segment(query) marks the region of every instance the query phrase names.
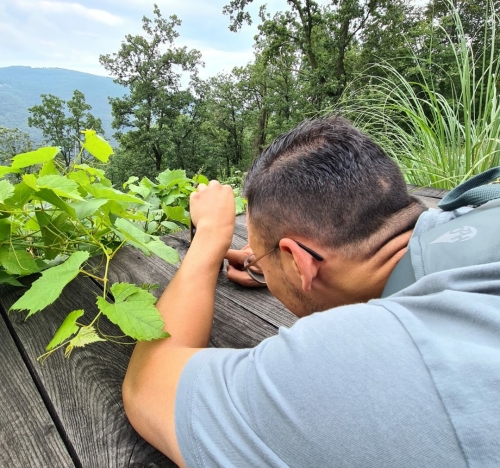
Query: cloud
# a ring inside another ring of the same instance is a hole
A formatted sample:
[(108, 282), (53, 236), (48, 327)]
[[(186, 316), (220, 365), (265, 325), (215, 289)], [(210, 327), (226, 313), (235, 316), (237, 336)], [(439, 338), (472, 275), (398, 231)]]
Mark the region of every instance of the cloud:
[[(99, 64), (99, 55), (117, 52), (126, 34), (142, 34), (142, 16), (153, 17), (153, 2), (148, 3), (143, 0), (0, 0), (0, 67), (15, 65), (38, 67), (59, 67), (107, 76), (106, 70)], [(237, 35), (228, 31), (229, 17), (222, 15), (222, 8), (230, 0), (156, 0), (164, 19), (175, 13), (182, 21), (176, 45), (201, 50), (206, 67), (200, 70), (200, 76), (207, 78), (219, 72), (229, 72), (233, 67), (246, 65), (253, 57), (253, 37), (256, 32), (256, 25), (244, 27)], [(286, 0), (268, 0), (270, 7), (276, 5), (286, 8)]]
[(43, 13), (47, 14), (68, 15), (101, 23), (111, 26), (115, 26), (124, 22), (121, 17), (100, 9), (89, 8), (80, 4), (81, 3), (44, 0), (15, 0), (13, 3), (15, 7), (28, 12), (37, 12), (37, 14)]

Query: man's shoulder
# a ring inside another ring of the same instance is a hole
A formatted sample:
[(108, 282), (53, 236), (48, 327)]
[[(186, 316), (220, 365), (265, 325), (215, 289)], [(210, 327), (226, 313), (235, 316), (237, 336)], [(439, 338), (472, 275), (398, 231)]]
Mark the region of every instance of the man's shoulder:
[[(246, 350), (203, 350), (188, 363), (178, 390), (176, 407), (178, 439), (185, 458), (194, 460), (191, 453), (211, 453), (216, 440), (220, 448), (211, 466), (331, 466), (349, 461), (350, 466), (368, 466), (370, 460), (377, 460), (378, 466), (462, 466), (461, 457), (450, 425), (427, 369), (411, 338), (396, 317), (382, 306), (373, 304), (356, 304), (314, 314), (301, 319), (289, 329), (282, 328), (277, 336), (265, 340), (255, 348)], [(442, 459), (442, 455), (434, 443), (436, 437), (441, 437), (452, 463)], [(386, 444), (389, 433), (392, 443)]]

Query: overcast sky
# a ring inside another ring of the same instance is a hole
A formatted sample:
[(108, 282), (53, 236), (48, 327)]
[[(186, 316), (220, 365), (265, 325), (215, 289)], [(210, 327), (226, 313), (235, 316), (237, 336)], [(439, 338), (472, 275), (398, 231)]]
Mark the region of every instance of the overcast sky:
[[(19, 65), (35, 67), (58, 67), (106, 76), (106, 72), (98, 60), (100, 54), (117, 52), (121, 41), (127, 33), (140, 34), (142, 16), (153, 18), (153, 1), (137, 0), (0, 0), (0, 67)], [(176, 14), (182, 21), (182, 26), (178, 29), (180, 36), (176, 44), (201, 50), (206, 67), (199, 73), (203, 79), (222, 71), (229, 71), (235, 66), (246, 65), (252, 58), (252, 48), (256, 27), (245, 27), (237, 34), (228, 31), (229, 17), (222, 14), (222, 8), (230, 0), (156, 0), (164, 18)], [(286, 0), (268, 0), (269, 10), (274, 11), (286, 8)], [(256, 0), (254, 10), (263, 2)]]

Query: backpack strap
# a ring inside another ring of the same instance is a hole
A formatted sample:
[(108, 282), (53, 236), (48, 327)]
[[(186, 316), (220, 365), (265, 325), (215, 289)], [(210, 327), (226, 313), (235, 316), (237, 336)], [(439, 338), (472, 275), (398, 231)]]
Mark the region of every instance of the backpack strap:
[[(438, 205), (443, 211), (449, 211), (469, 205), (485, 205), (444, 224), (437, 226), (418, 237), (412, 237), (407, 250), (390, 275), (381, 297), (387, 297), (411, 285), (425, 275), (440, 271), (467, 266), (492, 262), (500, 260), (500, 242), (498, 234), (500, 207), (500, 185), (493, 184), (481, 186), (500, 177), (500, 166), (488, 170), (466, 181), (447, 194)], [(460, 255), (457, 255), (457, 243), (461, 244)]]
[(414, 270), (412, 264), (409, 248), (397, 264), (391, 274), (382, 293), (381, 297), (384, 298), (396, 293), (416, 282)]
[(484, 184), (492, 181), (500, 177), (500, 166), (490, 169), (473, 177), (465, 182), (461, 184), (451, 191), (439, 202), (438, 207), (444, 211), (450, 211), (467, 205), (478, 206), (494, 199), (500, 198), (500, 185), (493, 184), (482, 186)]

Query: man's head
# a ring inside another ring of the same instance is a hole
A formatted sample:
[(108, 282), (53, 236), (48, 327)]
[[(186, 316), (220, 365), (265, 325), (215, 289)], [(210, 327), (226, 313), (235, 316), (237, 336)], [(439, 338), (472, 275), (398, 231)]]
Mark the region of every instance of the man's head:
[[(277, 138), (254, 162), (245, 180), (244, 193), (248, 200), (249, 226), (261, 249), (271, 249), (283, 238), (297, 239), (303, 241), (309, 240), (321, 249), (335, 252), (344, 259), (351, 261), (367, 261), (394, 237), (413, 228), (417, 218), (423, 209), (419, 202), (408, 194), (404, 179), (397, 165), (372, 140), (341, 117), (331, 117), (304, 122), (289, 132)], [(268, 257), (276, 257), (277, 250)]]

